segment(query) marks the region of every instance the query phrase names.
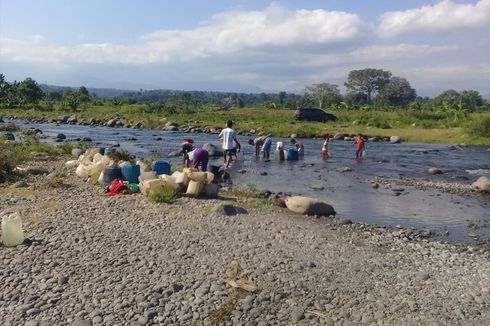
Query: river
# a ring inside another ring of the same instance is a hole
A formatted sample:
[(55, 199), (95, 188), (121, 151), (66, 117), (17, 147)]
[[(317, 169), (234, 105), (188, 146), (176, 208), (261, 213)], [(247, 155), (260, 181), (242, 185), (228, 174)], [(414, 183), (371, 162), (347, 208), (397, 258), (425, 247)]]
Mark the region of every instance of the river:
[[(399, 225), (423, 230), (431, 229), (440, 239), (475, 244), (475, 236), (481, 240), (490, 239), (490, 200), (488, 196), (474, 196), (449, 194), (434, 190), (420, 190), (410, 186), (396, 187), (405, 189), (399, 195), (384, 185), (375, 190), (369, 182), (373, 177), (380, 176), (391, 178), (413, 178), (469, 184), (482, 175), (490, 175), (490, 149), (482, 146), (471, 146), (456, 148), (444, 144), (367, 142), (365, 159), (356, 161), (352, 142), (342, 141), (332, 141), (329, 147), (330, 159), (325, 163), (321, 158), (322, 140), (301, 139), (305, 146), (305, 158), (299, 161), (283, 162), (258, 160), (252, 155), (253, 147), (246, 143), (250, 137), (238, 136), (246, 159), (234, 165), (232, 178), (234, 186), (249, 184), (275, 192), (286, 192), (317, 197), (333, 205), (340, 217), (347, 217), (356, 222), (363, 222), (392, 227)], [(208, 143), (219, 145), (216, 134), (192, 134), (154, 130), (99, 127), (46, 123), (35, 123), (19, 120), (14, 120), (20, 127), (41, 129), (44, 140), (51, 143), (56, 134), (62, 133), (67, 136), (66, 141), (74, 141), (78, 138), (89, 137), (93, 140), (92, 146), (106, 146), (116, 142), (125, 150), (141, 158), (169, 159), (176, 168), (181, 164), (180, 158), (168, 158), (168, 153), (179, 149), (182, 138), (192, 137), (197, 145)], [(444, 173), (440, 175), (431, 175), (426, 172), (429, 167), (440, 168)], [(350, 167), (352, 172), (340, 173), (335, 170), (341, 167)], [(289, 145), (289, 139), (273, 138), (273, 150), (277, 140)], [(214, 159), (211, 164), (222, 165), (222, 159)]]

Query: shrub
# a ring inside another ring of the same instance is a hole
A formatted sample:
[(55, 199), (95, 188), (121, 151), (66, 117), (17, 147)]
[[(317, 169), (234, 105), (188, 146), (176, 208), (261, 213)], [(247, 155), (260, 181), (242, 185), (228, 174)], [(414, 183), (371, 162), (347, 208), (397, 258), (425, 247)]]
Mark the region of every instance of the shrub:
[(486, 117), (481, 119), (475, 120), (471, 123), (469, 127), (470, 129), (469, 131), (472, 135), (482, 137), (490, 137), (490, 117)]
[(150, 201), (154, 202), (163, 203), (173, 203), (177, 197), (177, 194), (175, 190), (169, 186), (165, 186), (159, 190), (155, 191), (150, 191), (149, 195), (148, 196)]
[(11, 174), (12, 170), (23, 160), (23, 156), (19, 154), (14, 151), (9, 147), (5, 145), (0, 143), (0, 184), (6, 180), (7, 176)]
[(0, 127), (0, 131), (15, 132), (17, 132), (21, 130), (20, 127), (13, 123), (8, 123), (8, 124), (1, 126)]

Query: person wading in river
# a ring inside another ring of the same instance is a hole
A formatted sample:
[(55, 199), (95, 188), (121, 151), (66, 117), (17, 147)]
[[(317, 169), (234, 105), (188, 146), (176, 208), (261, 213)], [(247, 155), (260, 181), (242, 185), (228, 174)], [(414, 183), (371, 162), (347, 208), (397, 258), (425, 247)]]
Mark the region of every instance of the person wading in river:
[(231, 162), (233, 161), (232, 156), (234, 147), (233, 142), (233, 140), (237, 140), (236, 132), (232, 129), (233, 124), (233, 120), (228, 120), (227, 123), (227, 128), (223, 129), (220, 133), (218, 137), (219, 138), (221, 139), (224, 156), (225, 167), (228, 168)]
[(363, 136), (360, 134), (358, 134), (355, 138), (354, 143), (356, 154), (356, 158), (362, 158), (364, 149), (365, 149), (364, 140)]

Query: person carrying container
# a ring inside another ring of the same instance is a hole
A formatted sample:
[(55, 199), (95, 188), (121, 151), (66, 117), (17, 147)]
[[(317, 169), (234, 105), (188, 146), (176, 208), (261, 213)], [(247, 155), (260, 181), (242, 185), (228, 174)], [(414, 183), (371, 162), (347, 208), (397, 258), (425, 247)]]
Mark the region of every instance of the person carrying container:
[(328, 158), (328, 149), (329, 141), (329, 137), (328, 133), (325, 137), (325, 140), (322, 147), (322, 158), (325, 162)]
[(236, 132), (232, 129), (233, 125), (233, 121), (232, 120), (228, 120), (226, 126), (227, 124), (227, 128), (223, 129), (220, 133), (218, 137), (222, 140), (222, 144), (224, 159), (225, 168), (228, 168), (231, 163), (233, 160), (232, 156), (234, 148), (233, 141), (234, 139), (238, 144)]
[(356, 154), (356, 158), (362, 158), (363, 156), (363, 152), (365, 148), (364, 142), (365, 143), (363, 136), (359, 133), (355, 138), (354, 143)]
[(298, 157), (300, 158), (304, 157), (304, 147), (303, 143), (296, 140), (297, 139), (292, 138), (291, 141), (291, 142), (295, 147), (295, 148), (298, 153)]

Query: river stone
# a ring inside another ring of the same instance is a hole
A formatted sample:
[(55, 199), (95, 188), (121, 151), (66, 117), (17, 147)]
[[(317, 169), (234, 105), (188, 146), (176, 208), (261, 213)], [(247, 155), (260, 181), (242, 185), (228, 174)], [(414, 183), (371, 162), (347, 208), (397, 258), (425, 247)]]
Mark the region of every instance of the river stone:
[(27, 173), (34, 175), (40, 175), (49, 174), (49, 170), (45, 169), (47, 168), (39, 167), (28, 167), (26, 170)]
[(434, 167), (430, 168), (426, 171), (430, 174), (433, 175), (439, 174), (443, 174), (442, 170), (441, 170), (437, 168), (432, 168)]
[(330, 205), (318, 199), (300, 196), (292, 196), (285, 200), (287, 208), (292, 211), (300, 214), (309, 215), (328, 216), (336, 214), (334, 208)]
[(65, 121), (68, 123), (76, 123), (78, 121), (76, 116), (72, 116), (70, 117)]
[(66, 139), (66, 135), (62, 134), (64, 133), (60, 133), (56, 135), (55, 139), (63, 140)]
[(110, 127), (114, 127), (116, 126), (118, 121), (116, 120), (118, 119), (109, 119), (111, 120), (107, 121), (106, 126)]
[(291, 319), (293, 323), (297, 323), (305, 318), (304, 311), (300, 308), (294, 308), (291, 312)]
[(161, 130), (168, 131), (178, 131), (178, 127), (171, 125), (167, 126), (166, 126)]
[(15, 140), (15, 137), (13, 133), (9, 132), (4, 132), (3, 135), (4, 138), (8, 140), (13, 141)]
[(490, 193), (490, 178), (486, 176), (481, 176), (479, 179), (472, 184), (472, 187), (476, 190), (480, 192), (486, 192)]
[(352, 168), (348, 167), (339, 167), (341, 168), (337, 168), (336, 171), (341, 173), (350, 172), (352, 171)]
[(348, 135), (342, 134), (335, 134), (333, 138), (335, 140), (342, 140)]
[(84, 150), (77, 148), (73, 148), (75, 149), (72, 149), (71, 153), (73, 157), (77, 158), (84, 153)]
[(22, 180), (17, 182), (12, 185), (13, 188), (22, 188), (29, 187), (29, 185), (26, 181)]
[(216, 155), (217, 147), (213, 144), (207, 143), (202, 146), (203, 150), (204, 148), (209, 154), (209, 156), (214, 156)]
[(401, 142), (401, 138), (398, 136), (391, 136), (390, 139), (390, 143), (393, 144), (397, 144)]
[(249, 213), (243, 208), (238, 206), (230, 205), (221, 205), (221, 204), (216, 206), (213, 210), (213, 214), (217, 216), (232, 216), (240, 214), (245, 214)]

